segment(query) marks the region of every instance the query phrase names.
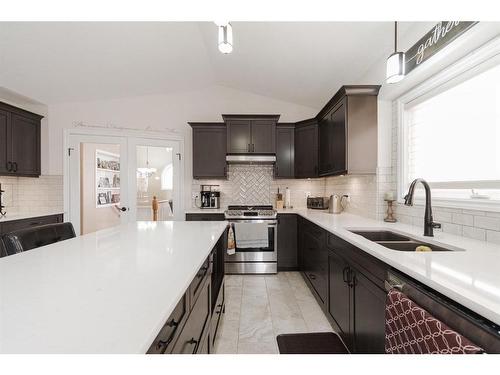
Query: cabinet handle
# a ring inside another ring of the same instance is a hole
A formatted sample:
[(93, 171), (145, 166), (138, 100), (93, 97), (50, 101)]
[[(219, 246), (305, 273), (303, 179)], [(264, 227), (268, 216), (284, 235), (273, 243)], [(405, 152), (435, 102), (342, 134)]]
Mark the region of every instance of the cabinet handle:
[(13, 162), (14, 170), (14, 172), (17, 172), (18, 168), (17, 166), (17, 162)]
[(190, 339), (190, 340), (186, 342), (187, 344), (191, 345), (195, 345), (199, 342), (193, 338)]
[(7, 171), (11, 172), (12, 170), (12, 162), (8, 161), (6, 164)]
[(348, 277), (348, 275), (349, 267), (345, 266), (347, 267), (344, 267), (343, 272), (342, 270), (343, 280), (346, 284), (347, 283), (349, 282)]
[(159, 349), (163, 346), (168, 346), (172, 341), (177, 330), (179, 323), (172, 319), (171, 321), (166, 324), (170, 327), (175, 327), (175, 328), (170, 335), (167, 340), (163, 341), (164, 340), (160, 340), (157, 345), (158, 350)]
[(313, 280), (317, 279), (315, 278), (317, 277), (313, 274), (309, 274), (309, 277)]
[(255, 146), (256, 145), (252, 144), (252, 152), (255, 152)]
[(247, 147), (248, 152), (251, 152), (251, 144), (248, 144)]

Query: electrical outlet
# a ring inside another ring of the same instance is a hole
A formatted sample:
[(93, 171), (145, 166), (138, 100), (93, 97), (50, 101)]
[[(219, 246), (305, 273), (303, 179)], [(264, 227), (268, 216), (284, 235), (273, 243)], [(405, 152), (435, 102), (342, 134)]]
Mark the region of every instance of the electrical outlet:
[(310, 191), (306, 191), (305, 194), (305, 198), (307, 198), (311, 195)]

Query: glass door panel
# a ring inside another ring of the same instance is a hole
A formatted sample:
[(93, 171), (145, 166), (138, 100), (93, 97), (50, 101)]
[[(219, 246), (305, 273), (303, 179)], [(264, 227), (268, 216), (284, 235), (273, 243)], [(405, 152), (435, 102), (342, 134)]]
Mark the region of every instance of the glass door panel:
[(137, 137), (129, 147), (133, 147), (130, 153), (131, 158), (130, 169), (130, 175), (135, 175), (134, 184), (130, 186), (130, 191), (136, 193), (131, 206), (131, 211), (130, 220), (145, 221), (169, 221), (177, 219), (176, 211), (180, 193), (179, 188), (179, 173), (178, 146), (177, 142), (166, 141), (138, 138)]

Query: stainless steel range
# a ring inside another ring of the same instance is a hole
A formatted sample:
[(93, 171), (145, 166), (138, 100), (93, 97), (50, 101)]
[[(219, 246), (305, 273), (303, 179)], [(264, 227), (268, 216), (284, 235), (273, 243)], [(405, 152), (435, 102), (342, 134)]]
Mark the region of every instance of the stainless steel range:
[(246, 248), (238, 248), (238, 240), (236, 237), (236, 252), (232, 255), (225, 254), (225, 271), (229, 274), (270, 274), (277, 273), (277, 211), (270, 205), (240, 206), (229, 206), (225, 213), (225, 218), (231, 223), (266, 223), (268, 228), (268, 247)]

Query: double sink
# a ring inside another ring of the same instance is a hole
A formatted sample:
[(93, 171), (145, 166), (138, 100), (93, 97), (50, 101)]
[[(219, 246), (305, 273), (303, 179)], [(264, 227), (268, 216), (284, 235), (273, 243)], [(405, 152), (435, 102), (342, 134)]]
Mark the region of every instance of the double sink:
[(437, 251), (441, 252), (446, 251), (461, 251), (462, 249), (444, 247), (435, 244), (423, 242), (405, 235), (386, 230), (350, 230), (350, 232), (361, 236), (369, 240), (392, 250), (410, 252), (415, 252), (418, 248), (423, 246), (420, 251)]

